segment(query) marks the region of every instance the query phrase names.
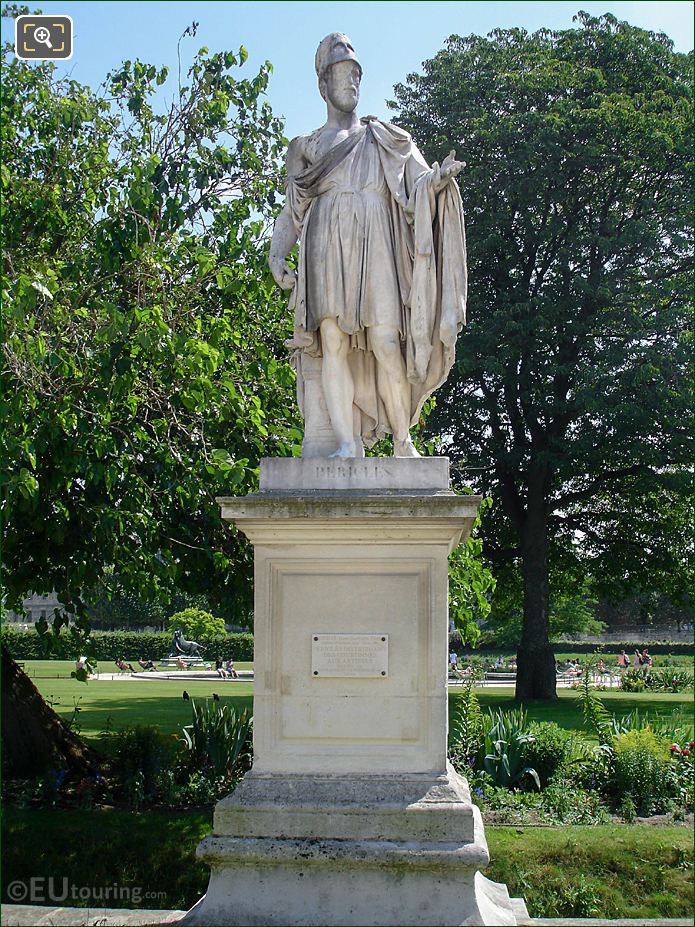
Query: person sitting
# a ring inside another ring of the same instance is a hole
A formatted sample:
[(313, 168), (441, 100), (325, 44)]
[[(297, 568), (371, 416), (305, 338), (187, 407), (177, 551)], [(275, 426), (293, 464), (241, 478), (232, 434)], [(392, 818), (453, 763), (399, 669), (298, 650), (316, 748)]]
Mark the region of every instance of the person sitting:
[(231, 678), (239, 679), (239, 675), (234, 666), (232, 656), (227, 661), (225, 665), (225, 669), (228, 676)]
[(87, 678), (91, 678), (95, 675), (89, 665), (87, 656), (80, 656), (76, 662), (75, 666), (76, 672), (83, 672), (86, 674)]
[(226, 678), (227, 673), (223, 666), (223, 662), (222, 657), (218, 656), (215, 661), (215, 667), (217, 674), (220, 678)]
[(180, 670), (182, 669), (186, 669), (187, 667), (185, 661), (181, 658), (183, 657), (179, 656), (176, 661), (176, 668)]
[(126, 662), (121, 658), (119, 658), (115, 661), (114, 661), (120, 672), (126, 672), (134, 673), (135, 671), (131, 664)]
[(150, 660), (146, 660), (141, 657), (137, 660), (139, 665), (144, 671), (154, 671), (155, 667), (154, 663)]
[(504, 669), (504, 662), (502, 656), (500, 655), (497, 659), (494, 665), (495, 670), (500, 670)]

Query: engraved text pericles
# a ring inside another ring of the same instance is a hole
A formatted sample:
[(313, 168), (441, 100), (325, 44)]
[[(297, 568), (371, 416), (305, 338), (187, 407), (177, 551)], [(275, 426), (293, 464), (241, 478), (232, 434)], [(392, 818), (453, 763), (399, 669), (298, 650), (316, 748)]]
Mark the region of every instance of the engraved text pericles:
[(377, 462), (369, 459), (365, 461), (343, 463), (337, 460), (323, 461), (315, 466), (315, 479), (328, 481), (342, 479), (353, 479), (376, 480), (389, 476), (391, 471), (381, 461)]

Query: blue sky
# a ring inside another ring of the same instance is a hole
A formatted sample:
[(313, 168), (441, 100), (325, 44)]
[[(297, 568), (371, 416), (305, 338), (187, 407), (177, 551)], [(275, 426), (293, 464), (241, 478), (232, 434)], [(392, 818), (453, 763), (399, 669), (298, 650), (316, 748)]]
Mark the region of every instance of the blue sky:
[[(423, 2), (416, 0), (357, 2), (223, 2), (195, 2), (191, 0), (139, 0), (135, 2), (116, 0), (67, 0), (63, 2), (28, 3), (30, 10), (52, 14), (68, 14), (74, 19), (74, 57), (60, 68), (79, 81), (97, 87), (108, 72), (126, 58), (137, 58), (158, 65), (167, 64), (175, 72), (177, 39), (194, 19), (200, 23), (196, 37), (182, 40), (183, 71), (197, 49), (205, 44), (212, 51), (237, 49), (243, 43), (250, 53), (245, 69), (253, 69), (268, 58), (275, 68), (267, 94), (275, 112), (287, 118), (286, 133), (290, 137), (323, 124), (326, 111), (317, 91), (313, 63), (316, 45), (330, 31), (345, 31), (354, 41), (364, 69), (360, 113), (388, 116), (385, 100), (392, 97), (392, 86), (420, 67), (421, 62), (437, 52), (449, 34), (485, 34), (497, 27), (519, 26), (531, 31), (541, 27), (569, 28), (578, 9), (596, 15), (609, 11), (633, 24), (669, 35), (680, 52), (693, 48), (693, 4), (688, 0), (640, 2), (477, 2)], [(12, 23), (3, 20), (3, 39), (13, 39)]]

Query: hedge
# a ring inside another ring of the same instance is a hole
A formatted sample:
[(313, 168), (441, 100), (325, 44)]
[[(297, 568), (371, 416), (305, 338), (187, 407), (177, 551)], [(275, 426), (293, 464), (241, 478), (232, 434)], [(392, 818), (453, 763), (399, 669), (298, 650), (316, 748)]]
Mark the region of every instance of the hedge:
[[(92, 634), (96, 660), (111, 661), (120, 658), (131, 661), (141, 657), (155, 661), (159, 661), (169, 654), (173, 635), (169, 632), (95, 631)], [(205, 647), (205, 657), (214, 659), (218, 654), (226, 658), (230, 656), (237, 661), (253, 661), (253, 635), (249, 633), (229, 633), (225, 637), (206, 641), (201, 639), (199, 643)], [(32, 630), (23, 631), (5, 626), (0, 629), (0, 639), (15, 659), (20, 660), (44, 659), (38, 634)]]
[[(172, 635), (168, 632), (95, 631), (92, 635), (97, 660), (111, 661), (121, 658), (131, 661), (142, 657), (156, 661), (160, 660), (170, 652)], [(646, 640), (640, 645), (630, 642), (608, 643), (602, 646), (596, 643), (563, 641), (553, 643), (553, 650), (558, 653), (592, 653), (598, 650), (605, 654), (617, 654), (623, 649), (630, 654), (637, 648), (647, 647), (652, 655), (690, 656), (693, 652), (693, 644), (686, 642), (663, 643)], [(247, 632), (227, 634), (224, 638), (200, 642), (206, 649), (205, 655), (208, 659), (219, 655), (241, 661), (253, 661), (253, 634)], [(44, 659), (38, 634), (32, 630), (23, 631), (3, 625), (0, 629), (0, 639), (8, 648), (13, 657), (20, 660)], [(476, 649), (473, 653), (486, 654), (507, 654), (517, 651), (514, 646), (498, 646), (486, 645)], [(464, 652), (458, 632), (451, 632), (450, 637), (450, 648), (460, 655)]]
[(552, 642), (553, 651), (561, 653), (591, 653), (598, 652), (610, 654), (618, 654), (622, 649), (631, 654), (636, 649), (642, 650), (646, 647), (652, 655), (689, 656), (693, 654), (693, 643), (684, 641), (672, 642), (645, 640), (640, 643), (634, 642), (609, 642), (603, 643), (581, 641), (581, 642), (564, 641)]
[[(628, 654), (632, 654), (634, 650), (647, 648), (652, 655), (691, 656), (693, 652), (693, 644), (689, 642), (670, 642), (646, 640), (640, 643), (630, 642), (608, 642), (603, 644), (596, 642), (562, 640), (550, 643), (554, 653), (578, 654), (598, 652), (611, 655), (617, 654), (624, 649)], [(517, 646), (512, 644), (506, 645), (485, 644), (471, 651), (477, 654), (505, 654), (516, 653)], [(449, 634), (450, 649), (460, 655), (469, 651), (461, 644), (459, 632), (455, 631)]]

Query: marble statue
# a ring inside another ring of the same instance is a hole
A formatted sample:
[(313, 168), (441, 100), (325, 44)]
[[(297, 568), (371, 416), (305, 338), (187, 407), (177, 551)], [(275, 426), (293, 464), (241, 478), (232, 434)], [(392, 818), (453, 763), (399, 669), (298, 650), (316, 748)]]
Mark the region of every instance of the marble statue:
[[(419, 457), (408, 431), (418, 420), (423, 403), (446, 379), (454, 360), (456, 338), (465, 321), (467, 280), (464, 222), (460, 195), (454, 179), (464, 166), (452, 153), (430, 168), (406, 131), (371, 116), (360, 119), (357, 114), (362, 69), (348, 36), (334, 32), (321, 41), (314, 59), (319, 87), (327, 107), (327, 121), (321, 128), (291, 140), (287, 155), (286, 202), (274, 228), (269, 265), (278, 285), (293, 292), (289, 301), (294, 313), (294, 359), (298, 377), (298, 398), (305, 421), (303, 456), (357, 457), (387, 432), (393, 435), (394, 457)], [(297, 272), (285, 260), (298, 239), (300, 243)]]
[[(348, 37), (333, 32), (317, 47), (316, 71), (329, 116), (323, 128), (292, 140), (288, 150), (286, 201), (274, 230), (269, 263), (277, 283), (290, 291), (294, 314), (293, 355), (305, 428), (301, 457), (262, 458), (258, 493), (217, 498), (224, 518), (254, 546), (254, 690), (253, 764), (236, 789), (216, 805), (212, 832), (198, 847), (198, 857), (211, 867), (207, 893), (183, 918), (181, 925), (287, 924), (308, 925), (510, 925), (530, 923), (525, 904), (481, 874), (490, 861), (480, 810), (472, 803), (468, 784), (447, 761), (448, 564), (450, 552), (469, 537), (482, 497), (451, 491), (448, 457), (418, 458), (409, 433), (425, 401), (446, 378), (453, 363), (457, 336), (465, 320), (466, 268), (463, 214), (455, 177), (464, 166), (452, 154), (430, 168), (405, 131), (375, 118), (356, 116), (362, 70)], [(364, 446), (391, 432), (396, 460), (364, 456)], [(286, 261), (299, 239), (297, 273)]]

